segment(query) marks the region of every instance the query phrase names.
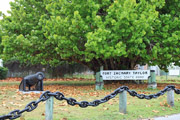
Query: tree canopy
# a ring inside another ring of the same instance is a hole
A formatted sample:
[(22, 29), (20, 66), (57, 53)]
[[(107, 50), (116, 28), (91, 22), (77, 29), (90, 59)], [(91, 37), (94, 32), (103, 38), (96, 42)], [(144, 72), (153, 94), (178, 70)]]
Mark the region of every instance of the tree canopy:
[(69, 1), (65, 0), (38, 0), (40, 1), (32, 0), (27, 1), (21, 0), (15, 0), (15, 2), (11, 2), (11, 10), (10, 12), (11, 16), (3, 17), (2, 24), (5, 34), (2, 38), (3, 52), (2, 56), (4, 60), (15, 58), (21, 61), (25, 62), (29, 61), (33, 63), (50, 64), (55, 65), (62, 61), (76, 62), (87, 66), (94, 71), (99, 71), (100, 66), (104, 66), (104, 69), (134, 69), (135, 65), (140, 64), (159, 65), (160, 68), (165, 69), (169, 64), (173, 62), (177, 65), (180, 65), (180, 0), (86, 0), (88, 1), (80, 0), (73, 0)]
[[(0, 21), (0, 54), (2, 54), (3, 48), (3, 46), (1, 44), (2, 40), (3, 32), (1, 24), (1, 19)], [(2, 13), (1, 12), (0, 10), (0, 17)]]

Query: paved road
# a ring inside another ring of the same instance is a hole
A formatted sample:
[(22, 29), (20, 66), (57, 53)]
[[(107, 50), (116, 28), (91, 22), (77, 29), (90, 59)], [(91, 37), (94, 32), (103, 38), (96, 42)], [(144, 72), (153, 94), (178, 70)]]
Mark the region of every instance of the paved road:
[(155, 120), (180, 120), (180, 114), (176, 114), (172, 115), (164, 117), (159, 117), (152, 119)]

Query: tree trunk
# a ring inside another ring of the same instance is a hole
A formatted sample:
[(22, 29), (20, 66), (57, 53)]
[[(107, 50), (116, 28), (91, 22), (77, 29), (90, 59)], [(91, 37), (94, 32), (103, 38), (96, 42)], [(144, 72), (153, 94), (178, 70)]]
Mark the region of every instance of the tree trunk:
[(118, 60), (112, 58), (110, 59), (103, 59), (105, 60), (101, 59), (94, 59), (87, 63), (81, 63), (87, 66), (93, 71), (95, 72), (95, 73), (100, 71), (100, 67), (103, 66), (104, 70), (134, 70), (134, 69), (136, 65), (136, 61), (132, 60), (131, 60), (128, 58), (120, 58), (122, 59), (118, 61)]

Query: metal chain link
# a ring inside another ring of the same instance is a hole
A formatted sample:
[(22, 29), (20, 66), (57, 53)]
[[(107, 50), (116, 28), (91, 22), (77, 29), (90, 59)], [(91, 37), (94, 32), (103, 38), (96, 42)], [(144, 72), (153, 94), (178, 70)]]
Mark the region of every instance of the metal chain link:
[(37, 108), (37, 107), (39, 103), (47, 100), (52, 96), (56, 98), (58, 100), (63, 101), (61, 100), (66, 100), (68, 104), (74, 106), (74, 105), (78, 105), (83, 108), (90, 106), (96, 107), (97, 106), (102, 103), (104, 103), (108, 101), (116, 96), (120, 93), (124, 91), (127, 91), (130, 95), (134, 97), (138, 97), (140, 99), (145, 99), (149, 100), (153, 98), (156, 98), (160, 96), (165, 94), (167, 91), (174, 90), (176, 94), (180, 94), (180, 89), (176, 89), (174, 85), (168, 85), (162, 90), (155, 94), (146, 95), (142, 94), (138, 94), (137, 92), (133, 90), (128, 90), (130, 89), (126, 86), (122, 86), (120, 87), (110, 94), (99, 100), (95, 100), (91, 102), (85, 101), (77, 102), (77, 100), (73, 98), (66, 98), (63, 93), (59, 92), (55, 92), (53, 93), (49, 91), (45, 91), (40, 97), (37, 101), (33, 101), (26, 105), (25, 109), (21, 110), (16, 110), (12, 111), (8, 114), (3, 116), (0, 116), (0, 120), (10, 119), (10, 120), (18, 118), (22, 115), (22, 113), (26, 112), (30, 112)]

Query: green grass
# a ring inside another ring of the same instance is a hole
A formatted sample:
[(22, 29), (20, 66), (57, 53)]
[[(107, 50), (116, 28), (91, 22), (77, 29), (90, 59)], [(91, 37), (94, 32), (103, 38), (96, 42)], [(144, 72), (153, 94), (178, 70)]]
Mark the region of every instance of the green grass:
[(63, 85), (76, 86), (80, 86), (93, 85), (95, 84), (95, 81), (52, 81), (54, 82), (50, 81), (46, 81), (45, 80), (44, 85)]
[[(148, 100), (142, 100), (132, 96), (128, 95), (127, 98), (127, 110), (127, 114), (123, 114), (119, 113), (119, 101), (118, 96), (115, 98), (106, 103), (100, 105), (96, 107), (92, 107), (82, 108), (75, 106), (66, 105), (65, 101), (59, 101), (55, 99), (54, 106), (54, 113), (53, 115), (54, 119), (52, 120), (59, 120), (67, 118), (69, 120), (118, 120), (123, 119), (132, 120), (146, 118), (152, 118), (156, 116), (163, 116), (171, 114), (179, 113), (180, 112), (179, 107), (180, 109), (179, 96), (175, 94), (175, 107), (171, 108), (167, 107), (165, 103), (163, 107), (160, 104), (161, 102), (166, 101), (166, 95), (160, 97), (156, 99)], [(35, 120), (39, 119), (40, 120), (44, 120), (45, 116), (44, 117), (45, 109), (45, 105), (44, 103), (40, 103), (38, 107), (38, 108), (31, 112), (27, 112), (23, 113), (22, 118), (25, 118), (25, 120)], [(99, 99), (104, 97), (104, 95), (101, 95), (98, 97), (91, 96), (93, 97), (85, 96), (78, 96), (75, 98), (79, 101), (84, 100), (92, 101), (96, 99)], [(10, 104), (7, 104), (7, 106), (11, 105), (11, 107), (13, 107), (17, 109), (21, 108), (21, 109), (29, 102), (37, 99), (34, 99), (30, 100), (26, 99), (23, 101), (17, 101), (11, 100), (11, 102), (24, 104), (23, 105), (23, 107), (18, 107), (14, 105)], [(11, 92), (7, 92), (7, 94), (13, 96), (15, 92), (9, 91)], [(6, 112), (2, 112), (4, 113), (8, 113), (7, 109)], [(152, 93), (158, 92), (157, 90)], [(70, 97), (72, 96), (68, 96), (66, 97)], [(150, 92), (152, 91), (147, 91)]]
[[(81, 86), (90, 85), (94, 85), (95, 83), (95, 81), (44, 81), (44, 85), (62, 85), (77, 86)], [(5, 86), (18, 85), (21, 83), (17, 81), (18, 82), (0, 82), (0, 86)]]
[(94, 75), (92, 74), (75, 74), (69, 75), (71, 74), (66, 74), (66, 76), (65, 74), (63, 78), (77, 78), (90, 79), (95, 79)]
[(21, 83), (19, 82), (0, 82), (0, 86), (5, 86), (18, 85)]
[[(134, 98), (128, 95), (128, 102), (127, 109), (128, 113), (126, 114), (120, 114), (119, 111), (118, 97), (117, 97), (112, 100), (110, 100), (110, 102), (114, 101), (112, 105), (107, 103), (102, 104), (97, 107), (91, 107), (83, 109), (83, 108), (68, 106), (70, 107), (58, 108), (55, 110), (58, 113), (54, 115), (54, 119), (58, 120), (60, 114), (61, 118), (68, 118), (68, 120), (92, 120), (113, 120), (126, 119), (131, 120), (136, 119), (147, 118), (151, 118), (155, 116), (162, 116), (179, 112), (178, 109), (180, 106), (180, 104), (176, 104), (176, 107), (173, 108), (163, 107), (160, 106), (160, 101), (165, 100), (165, 97), (162, 97), (158, 99), (148, 100), (141, 100), (137, 98)], [(62, 110), (64, 109), (68, 109), (66, 111)], [(61, 112), (59, 112), (57, 111), (61, 110)]]
[[(166, 94), (156, 99), (148, 100), (140, 99), (133, 97), (128, 94), (127, 97), (127, 114), (123, 114), (119, 113), (119, 100), (118, 96), (105, 103), (98, 105), (100, 106), (94, 107), (81, 108), (78, 106), (73, 106), (67, 105), (66, 101), (59, 101), (55, 99), (54, 103), (54, 107), (53, 120), (61, 120), (65, 119), (70, 120), (119, 120), (123, 119), (130, 120), (134, 120), (148, 118), (152, 118), (158, 116), (165, 116), (173, 114), (180, 113), (180, 95), (175, 94), (175, 107), (169, 107), (166, 102), (167, 96)], [(14, 85), (17, 86), (21, 82), (0, 82), (0, 106), (1, 108), (0, 115), (7, 114), (11, 111), (17, 109), (21, 110), (30, 102), (39, 98), (37, 97), (32, 97), (28, 95), (22, 95), (17, 93), (18, 89), (7, 89)], [(114, 87), (104, 88), (102, 91), (96, 91), (92, 89), (81, 89), (80, 92), (75, 95), (66, 94), (66, 97), (72, 97), (78, 100), (76, 101), (81, 101), (85, 100), (90, 102), (97, 99), (101, 99), (113, 91), (114, 91)], [(16, 120), (44, 120), (45, 116), (44, 117), (45, 111), (45, 102), (38, 104), (38, 108), (31, 112), (27, 112), (23, 113), (21, 119), (19, 118)], [(77, 86), (79, 89), (82, 86), (91, 86), (95, 84), (95, 81), (45, 81), (43, 86), (51, 86), (55, 85), (62, 86)], [(156, 90), (148, 89), (133, 89), (139, 93), (143, 93), (152, 94), (156, 93), (161, 90), (155, 89)], [(92, 96), (88, 93), (99, 94)], [(75, 90), (71, 93), (76, 92)], [(62, 87), (65, 89), (67, 87)]]
[[(65, 101), (59, 101), (55, 99), (54, 106), (54, 120), (59, 120), (67, 118), (69, 120), (113, 120), (125, 119), (130, 120), (145, 118), (152, 118), (156, 116), (163, 116), (171, 114), (180, 113), (180, 98), (179, 96), (175, 94), (175, 107), (171, 108), (168, 107), (165, 101), (166, 101), (166, 94), (156, 99), (148, 100), (142, 100), (135, 97), (133, 97), (128, 94), (127, 99), (127, 114), (120, 114), (119, 111), (119, 100), (118, 96), (107, 102), (96, 107), (81, 108), (78, 106), (73, 106), (67, 105)], [(1, 98), (0, 103), (4, 100), (6, 101), (6, 107), (2, 112), (1, 114), (5, 114), (11, 111), (11, 110), (18, 109), (22, 110), (25, 106), (25, 105), (31, 101), (36, 100), (39, 98), (35, 98), (31, 99), (31, 97), (27, 97), (27, 95), (22, 95), (18, 96), (15, 91), (7, 91), (9, 90), (5, 91), (7, 95), (2, 95), (1, 93), (0, 98)], [(37, 109), (31, 112), (24, 112), (22, 118), (25, 118), (25, 120), (44, 120), (45, 107), (45, 103), (40, 103)], [(96, 99), (100, 99), (104, 97), (104, 95), (95, 96), (81, 95), (77, 95), (75, 98), (79, 101), (85, 100), (90, 101), (92, 101)], [(143, 92), (155, 93), (159, 91), (160, 90), (140, 90)], [(102, 91), (103, 92), (109, 92), (113, 90), (109, 89), (107, 89)], [(89, 90), (85, 90), (81, 92), (86, 94)], [(15, 104), (20, 104), (23, 106), (18, 106)], [(160, 106), (162, 102), (163, 106)], [(135, 91), (140, 91), (139, 89)], [(72, 97), (70, 96), (65, 96), (68, 97)], [(5, 96), (5, 99), (4, 97), (1, 96)], [(11, 109), (7, 108), (10, 107)], [(23, 98), (23, 100), (20, 99)], [(24, 96), (25, 98), (22, 97)]]
[(157, 83), (175, 83), (180, 84), (180, 76), (156, 76), (156, 79)]

